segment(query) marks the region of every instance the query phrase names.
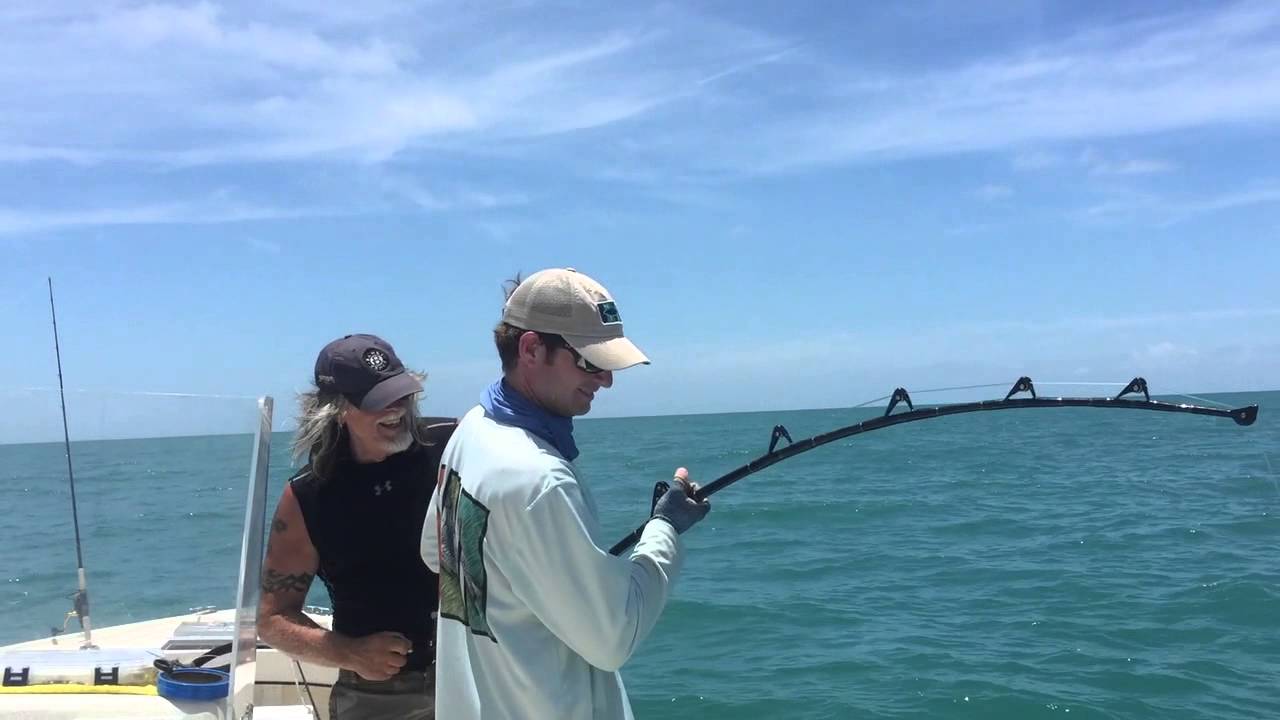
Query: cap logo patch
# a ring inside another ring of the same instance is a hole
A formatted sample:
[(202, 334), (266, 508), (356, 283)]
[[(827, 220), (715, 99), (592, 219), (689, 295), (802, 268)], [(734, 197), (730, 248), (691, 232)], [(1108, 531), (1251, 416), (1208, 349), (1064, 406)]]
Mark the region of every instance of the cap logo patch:
[(597, 305), (602, 324), (610, 324), (621, 323), (622, 320), (614, 302), (613, 301), (598, 302)]
[(386, 354), (376, 348), (372, 348), (365, 351), (362, 357), (364, 364), (374, 371), (381, 371), (387, 368), (389, 364), (389, 360)]

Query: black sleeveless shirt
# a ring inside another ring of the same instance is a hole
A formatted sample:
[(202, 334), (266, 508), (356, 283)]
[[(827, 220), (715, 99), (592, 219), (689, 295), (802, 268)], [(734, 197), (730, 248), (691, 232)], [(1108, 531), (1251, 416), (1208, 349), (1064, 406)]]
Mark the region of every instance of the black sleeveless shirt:
[(431, 615), (438, 608), (438, 578), (422, 561), (419, 548), (423, 522), (436, 481), (443, 449), (457, 422), (451, 418), (427, 418), (420, 421), (425, 441), (378, 463), (363, 464), (353, 461), (346, 437), (340, 439), (339, 454), (328, 479), (317, 478), (308, 465), (290, 480), (311, 540), (319, 555), (318, 575), (328, 590), (334, 611), (333, 630), (351, 637), (359, 637), (383, 631), (399, 631), (414, 644), (404, 669), (425, 671), (434, 660), (435, 625)]

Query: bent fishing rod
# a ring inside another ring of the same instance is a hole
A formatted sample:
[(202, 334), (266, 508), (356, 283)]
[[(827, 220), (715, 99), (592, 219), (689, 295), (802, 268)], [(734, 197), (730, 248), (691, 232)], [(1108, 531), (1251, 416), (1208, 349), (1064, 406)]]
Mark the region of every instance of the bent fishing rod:
[[(1234, 409), (1221, 409), (1151, 400), (1146, 380), (1141, 377), (1135, 378), (1113, 397), (1038, 397), (1030, 376), (1018, 379), (1003, 399), (915, 408), (906, 389), (900, 387), (895, 389), (882, 416), (794, 442), (784, 426), (778, 424), (773, 428), (768, 451), (763, 455), (699, 488), (692, 498), (701, 501), (744, 478), (790, 458), (843, 438), (910, 422), (972, 412), (1032, 408), (1083, 407), (1130, 409), (1202, 415), (1232, 419), (1239, 426), (1250, 426), (1257, 420), (1258, 408), (1256, 404)], [(638, 542), (644, 527), (643, 523), (609, 550), (611, 554), (618, 555)], [(670, 486), (665, 482), (659, 482), (654, 487), (653, 504)], [(909, 409), (894, 415), (893, 411), (901, 403)], [(1123, 396), (1142, 394), (1143, 400)], [(788, 444), (779, 450), (778, 445), (784, 438)], [(1031, 397), (1013, 397), (1025, 393)]]

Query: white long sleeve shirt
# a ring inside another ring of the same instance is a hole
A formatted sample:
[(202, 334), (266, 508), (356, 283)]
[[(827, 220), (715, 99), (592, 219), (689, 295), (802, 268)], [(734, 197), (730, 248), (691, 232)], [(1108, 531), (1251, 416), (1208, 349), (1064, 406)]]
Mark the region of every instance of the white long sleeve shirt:
[(576, 468), (544, 440), (520, 428), (498, 423), (477, 406), (463, 418), (444, 451), (439, 479), (424, 525), (421, 550), (426, 565), (440, 574), (440, 608), (436, 653), (436, 704), (438, 717), (463, 720), (630, 720), (632, 715), (619, 670), (658, 621), (681, 565), (684, 549), (677, 533), (666, 521), (649, 522), (637, 546), (625, 557), (612, 557), (598, 522), (596, 506), (587, 486), (578, 480)]

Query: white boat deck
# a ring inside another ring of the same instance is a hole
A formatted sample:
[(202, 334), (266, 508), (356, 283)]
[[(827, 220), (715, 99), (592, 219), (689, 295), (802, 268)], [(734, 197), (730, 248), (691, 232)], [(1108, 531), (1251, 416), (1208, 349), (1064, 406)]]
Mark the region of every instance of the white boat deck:
[[(174, 701), (157, 696), (112, 694), (90, 692), (67, 694), (32, 694), (5, 692), (0, 695), (0, 718), (46, 719), (57, 718), (195, 718), (222, 719), (220, 704), (194, 701)], [(166, 656), (188, 662), (213, 646), (229, 640), (229, 629), (234, 619), (234, 610), (199, 612), (121, 625), (95, 628), (92, 633), (93, 643), (100, 648), (113, 650), (154, 651), (156, 657)], [(254, 709), (281, 706), (314, 705), (317, 717), (327, 718), (329, 692), (338, 670), (307, 663), (295, 663), (290, 657), (261, 645), (257, 651)], [(0, 665), (6, 654), (29, 651), (65, 653), (73, 663), (84, 636), (78, 632), (0, 647)], [(162, 652), (162, 648), (182, 629), (190, 636), (199, 636), (199, 625), (208, 625), (207, 637), (223, 639), (202, 643), (191, 642), (192, 647)], [(309, 615), (312, 619), (326, 627), (331, 625), (331, 616)]]

